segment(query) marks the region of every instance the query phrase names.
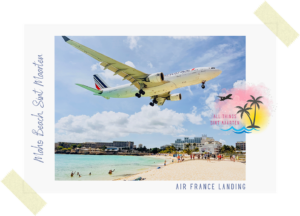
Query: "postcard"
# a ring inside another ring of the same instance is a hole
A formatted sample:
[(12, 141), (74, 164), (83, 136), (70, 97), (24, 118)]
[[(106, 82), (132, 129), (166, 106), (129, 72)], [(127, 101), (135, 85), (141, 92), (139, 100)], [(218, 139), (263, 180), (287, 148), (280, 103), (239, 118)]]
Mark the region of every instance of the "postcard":
[(38, 191), (47, 192), (71, 192), (74, 186), (78, 188), (77, 192), (204, 192), (208, 193), (221, 192), (225, 193), (274, 192), (276, 179), (275, 165), (276, 143), (275, 137), (276, 125), (274, 111), (276, 103), (275, 80), (275, 38), (262, 26), (113, 26), (106, 26), (105, 32), (101, 26), (29, 26), (25, 27), (25, 165), (25, 180), (35, 185)]

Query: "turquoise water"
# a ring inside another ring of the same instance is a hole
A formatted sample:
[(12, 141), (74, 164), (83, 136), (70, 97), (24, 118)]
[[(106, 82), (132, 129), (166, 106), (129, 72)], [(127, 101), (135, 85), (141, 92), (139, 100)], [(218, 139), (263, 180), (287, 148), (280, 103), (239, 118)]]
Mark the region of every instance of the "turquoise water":
[[(130, 175), (136, 174), (159, 166), (163, 166), (164, 159), (140, 156), (129, 156), (107, 155), (85, 155), (63, 154), (55, 154), (55, 180), (79, 181), (94, 180), (112, 180)], [(116, 169), (115, 170), (112, 175), (109, 175), (107, 171)], [(72, 171), (76, 171), (76, 173), (72, 178), (70, 175)], [(79, 172), (81, 176), (79, 179), (77, 172)], [(88, 174), (91, 172), (91, 175)]]

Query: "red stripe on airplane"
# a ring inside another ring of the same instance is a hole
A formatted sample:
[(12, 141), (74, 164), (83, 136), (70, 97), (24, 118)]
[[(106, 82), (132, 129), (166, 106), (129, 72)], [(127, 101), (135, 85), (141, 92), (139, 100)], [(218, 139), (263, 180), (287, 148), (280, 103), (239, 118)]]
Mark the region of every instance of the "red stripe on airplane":
[(99, 90), (102, 89), (95, 83), (96, 88)]

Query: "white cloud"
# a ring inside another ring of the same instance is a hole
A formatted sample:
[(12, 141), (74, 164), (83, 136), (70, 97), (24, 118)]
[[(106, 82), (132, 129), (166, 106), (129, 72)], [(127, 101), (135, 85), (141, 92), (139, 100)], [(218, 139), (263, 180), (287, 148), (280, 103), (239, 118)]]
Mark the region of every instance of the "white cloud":
[(129, 47), (132, 51), (136, 46), (137, 48), (138, 42), (140, 39), (138, 36), (129, 36), (127, 38), (127, 42), (129, 43)]
[(97, 70), (98, 66), (100, 66), (97, 62), (95, 65), (94, 63), (91, 67), (92, 72), (93, 71)]
[(89, 141), (105, 141), (127, 136), (132, 133), (145, 134), (158, 133), (166, 135), (172, 135), (177, 136), (187, 131), (183, 126), (183, 123), (187, 120), (194, 124), (198, 125), (201, 124), (202, 119), (200, 114), (197, 115), (197, 109), (194, 105), (192, 113), (178, 113), (175, 111), (168, 109), (161, 109), (157, 106), (153, 107), (149, 106), (143, 106), (140, 111), (131, 115), (125, 113), (109, 111), (110, 112), (104, 111), (101, 113), (97, 113), (92, 116), (80, 115), (82, 116), (75, 116), (71, 115), (61, 118), (56, 124), (56, 141), (74, 141), (78, 142)]
[(212, 114), (215, 113), (216, 110), (215, 109), (216, 104), (215, 99), (218, 94), (214, 92), (215, 93), (210, 93), (209, 97), (207, 98), (205, 102), (206, 106), (206, 111), (205, 109), (202, 113), (203, 116), (207, 117), (211, 117)]
[(183, 88), (186, 89), (188, 91), (189, 91), (190, 94), (193, 95), (193, 91), (192, 93), (191, 88), (190, 86), (185, 87), (187, 88)]
[(243, 50), (238, 50), (231, 44), (221, 44), (217, 46), (210, 49), (211, 50), (206, 51), (204, 55), (198, 57), (195, 63), (201, 65), (205, 64), (208, 66), (213, 66), (218, 67), (222, 66), (223, 70), (225, 69), (223, 68), (229, 68), (235, 65), (228, 62), (230, 62), (231, 61), (245, 55), (245, 51)]
[(135, 64), (134, 66), (133, 62), (129, 61), (126, 61), (125, 64), (131, 67), (135, 68)]
[(211, 37), (207, 36), (169, 36), (172, 38), (180, 40), (184, 40), (189, 39), (189, 40), (193, 39), (197, 39), (202, 41), (203, 40), (207, 40)]
[(61, 118), (55, 125), (57, 131), (56, 136), (56, 141), (74, 141), (78, 142), (89, 141), (102, 141), (114, 139), (118, 137), (122, 137), (127, 136), (131, 133), (145, 134), (150, 133), (158, 133), (172, 135), (176, 135), (187, 131), (183, 127), (182, 123), (185, 121), (185, 114), (176, 112), (172, 110), (166, 109), (161, 110), (158, 106), (153, 107), (149, 106), (143, 106), (140, 112), (130, 115), (119, 112), (105, 111), (101, 113), (97, 113), (91, 117), (83, 115), (81, 116), (75, 116), (71, 115)]
[(105, 79), (114, 80), (122, 80), (123, 78), (121, 76), (115, 75), (115, 77), (113, 72), (109, 70), (106, 70), (98, 74), (101, 76)]
[(245, 89), (246, 87), (246, 81), (244, 80), (240, 80), (236, 81), (233, 85), (233, 88), (240, 89)]
[(153, 68), (153, 66), (151, 62), (149, 62), (148, 65), (150, 68)]
[(208, 92), (209, 90), (216, 91), (217, 91), (220, 86), (219, 84), (211, 84), (205, 87), (207, 88), (204, 89), (204, 93)]
[(226, 141), (222, 139), (220, 139), (219, 142), (221, 142), (223, 145), (226, 144)]
[(197, 116), (197, 108), (198, 107), (194, 106), (193, 107), (192, 113), (187, 113), (186, 115), (189, 121), (194, 124), (199, 125), (201, 124), (203, 120), (201, 116), (201, 114), (198, 114)]

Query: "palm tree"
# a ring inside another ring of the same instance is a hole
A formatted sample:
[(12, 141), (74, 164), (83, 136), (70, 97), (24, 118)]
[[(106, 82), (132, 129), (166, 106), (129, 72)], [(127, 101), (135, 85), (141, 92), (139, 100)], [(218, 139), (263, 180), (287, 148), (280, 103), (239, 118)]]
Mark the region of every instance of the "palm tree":
[(193, 146), (195, 150), (196, 144), (197, 143), (193, 143)]
[(247, 108), (248, 103), (247, 105), (247, 102), (244, 106), (244, 108), (240, 106), (237, 106), (235, 107), (241, 109), (237, 112), (238, 113), (236, 114), (241, 113), (241, 118), (242, 118), (244, 113), (246, 113), (247, 117), (248, 116), (252, 126), (252, 123), (253, 125), (251, 118), (250, 119), (250, 114), (248, 110), (253, 109), (249, 107)]
[(186, 143), (186, 148), (188, 148), (189, 149), (191, 145), (189, 142), (187, 145)]
[(260, 108), (259, 103), (264, 104), (260, 101), (258, 100), (263, 97), (261, 96), (257, 97), (256, 99), (251, 95), (250, 95), (252, 98), (252, 100), (250, 100), (246, 101), (251, 103), (250, 107), (253, 107), (251, 106), (255, 105), (255, 109), (253, 122), (250, 127), (249, 125), (247, 128), (260, 128), (260, 127), (255, 125), (256, 113), (256, 106), (259, 110)]

